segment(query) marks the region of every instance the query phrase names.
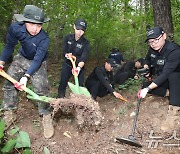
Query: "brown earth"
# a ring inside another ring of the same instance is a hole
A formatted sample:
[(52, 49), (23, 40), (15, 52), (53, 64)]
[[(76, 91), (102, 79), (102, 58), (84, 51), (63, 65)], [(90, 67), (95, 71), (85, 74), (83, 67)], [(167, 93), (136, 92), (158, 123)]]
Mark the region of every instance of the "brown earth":
[[(31, 147), (33, 154), (43, 154), (44, 147), (47, 147), (52, 154), (135, 154), (157, 154), (161, 153), (166, 154), (176, 154), (180, 153), (179, 142), (180, 138), (179, 129), (173, 130), (168, 133), (160, 131), (161, 122), (165, 117), (168, 107), (168, 98), (163, 98), (149, 95), (146, 99), (142, 100), (140, 106), (140, 110), (137, 122), (137, 128), (134, 135), (137, 141), (142, 144), (143, 148), (139, 148), (125, 144), (117, 143), (115, 139), (118, 137), (123, 137), (127, 138), (131, 133), (133, 125), (134, 115), (136, 111), (136, 102), (137, 104), (136, 92), (132, 93), (127, 90), (119, 92), (128, 100), (128, 103), (123, 102), (115, 98), (111, 95), (102, 98), (98, 98), (97, 101), (99, 105), (102, 116), (102, 122), (98, 129), (94, 129), (95, 126), (92, 126), (92, 129), (79, 129), (79, 125), (76, 118), (78, 117), (60, 114), (54, 118), (55, 135), (50, 139), (46, 139), (43, 137), (43, 133), (41, 121), (42, 120), (39, 116), (36, 108), (32, 101), (25, 99), (25, 94), (22, 94), (18, 110), (18, 120), (16, 124), (20, 129), (25, 131), (29, 134), (31, 141)], [(59, 79), (59, 75), (60, 71), (57, 71), (58, 65), (50, 63), (51, 68), (49, 72), (49, 76), (51, 87), (51, 95), (55, 97), (57, 90)], [(91, 71), (96, 64), (91, 61), (87, 67), (88, 68), (87, 74)], [(2, 79), (0, 77), (0, 83), (2, 89)], [(70, 89), (67, 90), (67, 95), (69, 95)], [(2, 102), (2, 90), (0, 96)], [(173, 131), (175, 136), (173, 139)], [(80, 101), (75, 100), (75, 103)]]

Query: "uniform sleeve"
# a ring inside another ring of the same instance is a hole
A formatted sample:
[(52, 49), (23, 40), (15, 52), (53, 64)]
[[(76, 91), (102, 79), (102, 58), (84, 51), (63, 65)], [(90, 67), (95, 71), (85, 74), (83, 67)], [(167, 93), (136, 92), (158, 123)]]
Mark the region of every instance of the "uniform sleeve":
[(2, 52), (2, 54), (0, 58), (0, 60), (5, 61), (3, 62), (7, 62), (11, 56), (14, 51), (14, 49), (18, 42), (18, 39), (16, 38), (16, 34), (15, 34), (13, 25), (11, 25), (9, 29), (8, 33), (6, 37), (6, 44)]
[(170, 53), (167, 60), (165, 64), (162, 72), (154, 81), (154, 83), (158, 85), (158, 86), (162, 84), (165, 80), (167, 80), (169, 75), (173, 72), (174, 72), (176, 68), (180, 65), (180, 49), (178, 49), (180, 48), (176, 49)]
[(64, 43), (63, 52), (63, 58), (67, 52), (68, 53), (67, 49), (68, 51), (68, 41), (69, 35), (66, 35), (64, 39)]
[(26, 72), (27, 74), (32, 75), (38, 70), (42, 63), (48, 52), (49, 40), (49, 38), (45, 38), (47, 39), (42, 40), (39, 44), (37, 48), (37, 50), (36, 55), (35, 55), (33, 60), (32, 61), (31, 65), (30, 66)]
[(85, 62), (87, 60), (89, 52), (90, 52), (90, 43), (87, 41), (84, 48), (81, 56), (78, 60), (78, 62)]
[(143, 60), (143, 65), (145, 65), (145, 64), (149, 66), (150, 66), (150, 64), (151, 58), (150, 60), (151, 56), (150, 58), (151, 53), (150, 50), (149, 50), (146, 56), (144, 62)]
[(114, 91), (114, 90), (110, 84), (109, 81), (106, 80), (103, 74), (103, 72), (101, 68), (99, 67), (98, 66), (95, 70), (95, 73), (97, 77), (101, 83), (102, 84), (106, 87), (109, 92), (113, 93)]

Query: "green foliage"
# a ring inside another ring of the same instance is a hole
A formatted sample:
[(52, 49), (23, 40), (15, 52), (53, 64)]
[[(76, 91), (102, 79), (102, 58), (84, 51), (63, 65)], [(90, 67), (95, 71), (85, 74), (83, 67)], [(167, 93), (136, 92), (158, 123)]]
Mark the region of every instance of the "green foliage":
[(138, 80), (130, 78), (124, 83), (125, 84), (119, 85), (119, 89), (123, 90), (127, 90), (131, 93), (133, 94), (138, 92), (139, 86), (140, 86), (142, 82), (142, 78), (139, 78)]
[(26, 148), (23, 152), (23, 154), (31, 154), (31, 149), (30, 148)]
[(13, 149), (21, 149), (23, 154), (31, 154), (30, 146), (31, 146), (29, 135), (25, 132), (24, 131), (20, 131), (18, 127), (15, 128), (9, 131), (9, 135), (13, 138), (9, 139), (5, 136), (5, 124), (4, 120), (1, 120), (0, 123), (0, 151), (3, 153), (9, 153), (13, 151)]
[(26, 148), (26, 147), (30, 148), (31, 144), (30, 145), (30, 140), (29, 136), (26, 132), (22, 131), (20, 131), (17, 135), (16, 143), (15, 148)]
[(2, 119), (0, 122), (0, 138), (1, 140), (4, 136), (5, 124), (5, 123)]
[[(39, 0), (22, 0), (19, 4), (19, 0), (15, 1), (9, 0), (1, 0), (0, 5), (2, 9), (0, 11), (0, 15), (2, 23), (0, 29), (0, 44), (3, 44), (5, 41), (5, 37), (7, 33), (7, 29), (11, 23), (13, 13), (22, 13), (23, 9), (26, 4), (33, 4), (45, 10), (46, 15), (50, 17), (51, 21), (45, 24), (43, 24), (43, 28), (47, 31), (50, 37), (50, 42), (49, 53), (50, 57), (58, 57), (62, 54), (63, 42), (64, 36), (69, 33), (74, 33), (73, 27), (74, 21), (78, 18), (83, 18), (88, 22), (88, 26), (85, 36), (90, 40), (91, 46), (91, 51), (90, 55), (96, 57), (107, 57), (107, 56), (112, 48), (115, 47), (119, 48), (124, 55), (126, 60), (130, 60), (145, 56), (147, 50), (147, 46), (144, 42), (146, 35), (146, 29), (148, 25), (153, 26), (154, 24), (153, 14), (152, 7), (150, 1), (147, 1), (149, 6), (143, 6), (140, 0), (135, 1), (129, 0), (118, 0), (114, 1), (108, 0), (103, 1), (71, 0), (45, 0), (47, 1)], [(179, 14), (180, 6), (180, 0), (171, 0), (171, 5), (174, 28), (174, 38), (177, 43), (180, 43), (180, 23), (180, 12)]]
[(179, 12), (180, 8), (180, 1), (178, 0), (171, 0), (171, 8), (173, 20), (174, 30), (174, 37), (175, 43), (176, 41), (179, 45), (180, 43), (180, 23), (179, 25), (180, 21), (180, 10)]
[(16, 143), (16, 139), (10, 139), (10, 141), (9, 139), (3, 148), (2, 148), (1, 152), (6, 153), (12, 152), (11, 151), (14, 147)]
[(126, 110), (125, 108), (122, 108), (119, 112), (118, 114), (121, 116), (123, 116), (125, 114)]
[(120, 111), (118, 113), (119, 116), (121, 116), (125, 115), (126, 111), (129, 110), (134, 107), (134, 104), (130, 104), (130, 102), (128, 105), (120, 109)]

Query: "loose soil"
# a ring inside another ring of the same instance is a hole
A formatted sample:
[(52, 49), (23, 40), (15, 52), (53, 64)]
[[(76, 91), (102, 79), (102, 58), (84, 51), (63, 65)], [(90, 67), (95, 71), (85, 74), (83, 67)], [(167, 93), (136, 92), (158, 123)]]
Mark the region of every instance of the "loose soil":
[[(43, 154), (44, 147), (48, 148), (51, 154), (137, 154), (157, 154), (161, 153), (166, 154), (176, 154), (180, 153), (179, 143), (180, 137), (179, 130), (180, 126), (170, 132), (162, 132), (160, 128), (162, 120), (165, 118), (168, 108), (168, 104), (169, 102), (167, 97), (163, 98), (149, 95), (143, 100), (141, 101), (139, 114), (137, 122), (137, 128), (134, 135), (137, 141), (142, 144), (142, 148), (138, 148), (133, 146), (116, 142), (116, 137), (123, 137), (127, 138), (131, 133), (133, 125), (134, 116), (136, 111), (136, 107), (137, 101), (136, 92), (132, 93), (127, 90), (119, 92), (129, 101), (127, 103), (119, 100), (110, 95), (101, 98), (97, 98), (100, 113), (97, 117), (101, 116), (101, 124), (97, 127), (91, 123), (86, 123), (83, 127), (79, 127), (81, 123), (78, 122), (77, 113), (77, 109), (75, 114), (65, 115), (62, 111), (58, 113), (58, 111), (54, 117), (54, 121), (55, 135), (50, 139), (45, 139), (43, 136), (43, 131), (41, 122), (42, 118), (38, 114), (37, 108), (31, 100), (25, 99), (26, 95), (21, 93), (21, 98), (18, 109), (18, 120), (16, 124), (21, 130), (25, 131), (29, 134), (31, 141), (31, 147), (33, 154)], [(60, 65), (51, 63), (49, 70), (49, 77), (51, 86), (50, 91), (52, 96), (56, 95), (58, 86), (60, 70), (55, 69)], [(89, 74), (97, 63), (92, 61), (87, 64), (88, 71), (85, 73)], [(70, 103), (78, 104), (82, 98), (78, 99), (72, 99)], [(2, 89), (3, 80), (0, 76), (0, 86)], [(67, 96), (71, 98), (69, 89), (67, 89)], [(3, 94), (1, 90), (0, 97), (2, 101)], [(82, 119), (85, 121), (88, 119)]]

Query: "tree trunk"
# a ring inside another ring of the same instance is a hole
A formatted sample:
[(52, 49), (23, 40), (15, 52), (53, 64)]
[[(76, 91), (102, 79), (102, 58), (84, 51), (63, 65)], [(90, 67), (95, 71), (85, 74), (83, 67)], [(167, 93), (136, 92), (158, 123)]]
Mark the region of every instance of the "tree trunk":
[(157, 25), (162, 27), (167, 34), (167, 38), (170, 40), (173, 40), (173, 27), (171, 11), (171, 4), (170, 0), (152, 0), (153, 11), (154, 17), (154, 23), (156, 27)]

